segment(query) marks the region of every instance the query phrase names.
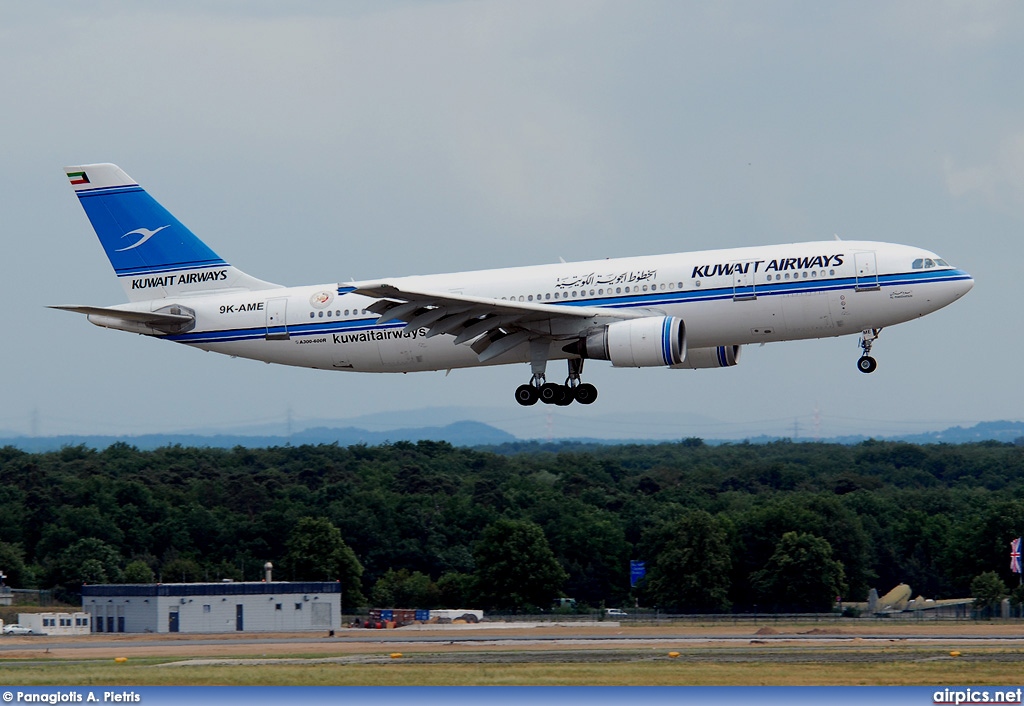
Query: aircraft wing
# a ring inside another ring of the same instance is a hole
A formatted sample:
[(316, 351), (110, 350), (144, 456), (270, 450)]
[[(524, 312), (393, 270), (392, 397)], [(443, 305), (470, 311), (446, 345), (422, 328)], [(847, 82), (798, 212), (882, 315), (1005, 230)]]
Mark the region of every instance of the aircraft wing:
[(473, 342), (472, 346), (481, 361), (485, 362), (531, 339), (571, 340), (587, 329), (605, 322), (649, 316), (651, 312), (636, 309), (622, 310), (590, 306), (516, 301), (472, 296), (449, 292), (437, 292), (400, 287), (386, 282), (356, 284), (353, 288), (342, 287), (339, 291), (349, 291), (379, 300), (366, 308), (379, 316), (377, 324), (395, 320), (406, 322), (405, 330), (427, 328), (427, 338), (442, 334), (454, 335), (456, 344)]

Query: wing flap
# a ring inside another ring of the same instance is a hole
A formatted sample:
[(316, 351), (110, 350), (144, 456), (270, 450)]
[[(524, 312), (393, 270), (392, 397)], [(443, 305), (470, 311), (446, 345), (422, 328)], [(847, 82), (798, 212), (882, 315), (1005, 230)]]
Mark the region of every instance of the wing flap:
[(427, 328), (427, 338), (443, 334), (453, 335), (455, 345), (470, 344), (481, 362), (487, 362), (530, 340), (546, 339), (570, 339), (600, 321), (629, 319), (650, 315), (637, 310), (624, 310), (565, 303), (559, 304), (520, 301), (472, 296), (454, 292), (439, 292), (400, 287), (388, 282), (353, 283), (351, 292), (379, 300), (366, 308), (379, 316), (377, 324), (397, 320), (406, 322), (405, 330)]

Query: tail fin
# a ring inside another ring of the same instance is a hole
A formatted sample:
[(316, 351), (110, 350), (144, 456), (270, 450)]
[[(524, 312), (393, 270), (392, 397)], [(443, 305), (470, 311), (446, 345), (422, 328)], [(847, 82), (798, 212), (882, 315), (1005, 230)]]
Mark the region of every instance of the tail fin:
[(223, 260), (118, 167), (112, 164), (93, 164), (64, 168), (66, 173), (130, 301), (137, 301), (169, 297), (198, 292), (234, 289), (247, 290), (270, 289), (278, 286), (249, 276)]

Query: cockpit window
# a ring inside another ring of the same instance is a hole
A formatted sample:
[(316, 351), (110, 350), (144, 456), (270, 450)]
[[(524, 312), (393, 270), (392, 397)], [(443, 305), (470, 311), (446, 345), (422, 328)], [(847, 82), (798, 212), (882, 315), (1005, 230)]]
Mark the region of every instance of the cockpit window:
[(912, 266), (913, 269), (928, 269), (938, 267), (949, 267), (949, 264), (945, 260), (938, 258), (933, 259), (931, 258), (918, 258), (913, 261)]

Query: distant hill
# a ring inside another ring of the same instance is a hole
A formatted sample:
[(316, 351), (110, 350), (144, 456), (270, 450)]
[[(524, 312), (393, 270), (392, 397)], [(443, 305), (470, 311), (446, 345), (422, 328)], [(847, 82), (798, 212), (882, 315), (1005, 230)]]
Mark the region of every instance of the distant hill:
[(874, 436), (870, 437), (861, 435), (837, 437), (826, 441), (845, 444), (856, 444), (871, 438), (888, 441), (900, 441), (917, 444), (934, 444), (938, 443), (957, 444), (991, 441), (1007, 443), (1024, 443), (1024, 422), (1015, 421), (994, 421), (992, 422), (982, 422), (970, 427), (955, 426), (941, 431), (910, 434), (900, 434), (889, 436)]
[(485, 424), (471, 421), (462, 421), (439, 427), (428, 427), (379, 431), (370, 431), (353, 427), (339, 428), (320, 427), (302, 430), (289, 436), (225, 434), (208, 435), (192, 434), (154, 434), (131, 436), (69, 435), (46, 437), (24, 437), (0, 438), (0, 446), (12, 446), (30, 452), (41, 452), (57, 450), (63, 447), (82, 445), (100, 450), (121, 441), (144, 451), (171, 445), (195, 447), (232, 448), (236, 446), (256, 448), (291, 445), (337, 444), (341, 446), (364, 444), (372, 446), (401, 441), (415, 442), (424, 440), (445, 441), (456, 446), (498, 445), (518, 441), (513, 435)]
[[(402, 441), (414, 442), (426, 440), (447, 442), (455, 446), (484, 447), (504, 453), (536, 450), (551, 445), (610, 446), (624, 444), (651, 444), (666, 443), (667, 439), (604, 439), (580, 437), (569, 437), (540, 440), (521, 439), (496, 427), (473, 421), (459, 421), (444, 426), (403, 428), (384, 431), (372, 431), (355, 427), (317, 427), (300, 430), (290, 435), (256, 434), (205, 434), (191, 433), (153, 434), (132, 436), (70, 435), (43, 437), (12, 436), (0, 439), (0, 446), (11, 446), (30, 452), (54, 451), (66, 446), (83, 445), (100, 450), (121, 441), (144, 451), (171, 445), (194, 447), (232, 448), (236, 446), (259, 448), (290, 445), (337, 444), (341, 446), (364, 444), (372, 446)], [(817, 440), (823, 443), (856, 444), (871, 439), (922, 444), (957, 444), (987, 441), (1024, 444), (1024, 422), (995, 421), (979, 423), (971, 427), (955, 427), (935, 432), (881, 436), (853, 435)], [(759, 436), (741, 440), (703, 439), (709, 445), (739, 443), (769, 443), (786, 438), (778, 436)]]

